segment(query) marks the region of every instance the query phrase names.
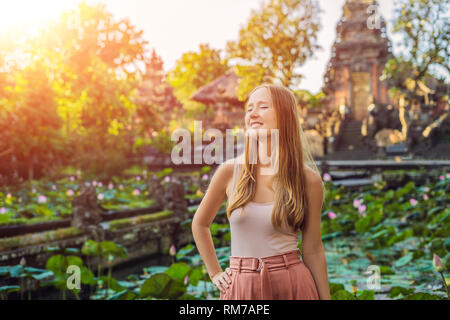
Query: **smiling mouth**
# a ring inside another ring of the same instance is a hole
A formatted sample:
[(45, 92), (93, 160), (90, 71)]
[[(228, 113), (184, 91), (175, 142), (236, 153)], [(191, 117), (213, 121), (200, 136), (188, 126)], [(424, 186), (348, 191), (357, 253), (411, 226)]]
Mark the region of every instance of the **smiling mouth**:
[(251, 122), (251, 126), (258, 125), (264, 125), (262, 123), (258, 122), (253, 122), (252, 124)]

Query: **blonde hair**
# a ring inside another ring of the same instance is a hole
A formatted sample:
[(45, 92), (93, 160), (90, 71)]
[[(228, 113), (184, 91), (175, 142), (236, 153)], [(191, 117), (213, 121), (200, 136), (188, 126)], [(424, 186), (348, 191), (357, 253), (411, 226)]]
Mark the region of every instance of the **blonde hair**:
[[(310, 168), (320, 176), (320, 172), (312, 157), (309, 146), (300, 124), (300, 115), (294, 93), (284, 86), (272, 84), (261, 84), (253, 89), (248, 96), (247, 100), (256, 89), (263, 88), (268, 89), (276, 115), (279, 132), (279, 147), (275, 156), (278, 163), (277, 170), (274, 176), (274, 203), (271, 218), (272, 225), (278, 230), (282, 231), (282, 223), (286, 223), (297, 231), (301, 230), (303, 226), (304, 216), (308, 209), (308, 203), (306, 193), (306, 183), (305, 166)], [(256, 174), (257, 164), (249, 163), (249, 136), (247, 135), (245, 140), (244, 159), (241, 171), (236, 178), (236, 190), (232, 199), (228, 202), (227, 214), (228, 220), (233, 210), (244, 206), (254, 198), (256, 190)]]

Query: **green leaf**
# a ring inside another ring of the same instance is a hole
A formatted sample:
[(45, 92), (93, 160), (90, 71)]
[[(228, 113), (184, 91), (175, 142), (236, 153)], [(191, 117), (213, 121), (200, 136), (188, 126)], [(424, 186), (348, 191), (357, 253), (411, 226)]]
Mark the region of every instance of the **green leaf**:
[(47, 278), (51, 278), (53, 275), (54, 277), (54, 275), (53, 271), (45, 271), (47, 272), (43, 272), (39, 274), (33, 274), (32, 277), (33, 278), (37, 280), (42, 280)]
[(187, 275), (191, 272), (191, 268), (185, 263), (179, 262), (181, 263), (176, 263), (171, 265), (165, 272), (166, 273), (172, 278), (175, 280), (179, 279), (184, 280)]
[(353, 294), (345, 290), (339, 290), (333, 294), (331, 298), (331, 300), (355, 300)]
[(192, 270), (191, 274), (189, 276), (189, 280), (192, 285), (197, 285), (199, 280), (201, 280), (203, 277), (202, 267), (200, 266)]
[(9, 272), (11, 277), (21, 277), (23, 273), (23, 266), (19, 264), (15, 266), (9, 267)]
[(393, 286), (395, 287), (392, 287), (390, 292), (388, 296), (391, 298), (393, 298), (401, 294), (402, 296), (408, 295), (414, 292), (414, 289), (410, 288), (406, 288), (398, 286)]
[(396, 261), (394, 264), (395, 267), (401, 267), (409, 263), (413, 258), (413, 254), (414, 253), (410, 252), (404, 256)]
[(380, 266), (380, 271), (382, 275), (395, 274), (394, 270), (393, 272), (392, 269), (388, 266)]
[(177, 300), (201, 300), (203, 299), (197, 298), (197, 297), (190, 294), (184, 293), (186, 294), (184, 294), (177, 298)]
[(64, 251), (65, 249), (65, 253), (78, 253), (81, 251), (77, 248), (65, 248)]
[(357, 298), (360, 300), (375, 300), (374, 295), (375, 294), (374, 291), (370, 290), (365, 290), (361, 291), (358, 291), (357, 294)]
[(82, 254), (90, 256), (93, 256), (100, 255), (100, 250), (99, 243), (93, 240), (87, 240), (83, 245), (82, 250)]
[(343, 284), (329, 283), (330, 291), (330, 293), (331, 295), (340, 290), (344, 290), (344, 286)]
[(168, 274), (164, 273), (159, 273), (153, 275), (144, 282), (141, 287), (139, 292), (140, 296), (144, 298), (150, 296), (158, 298), (164, 298), (167, 293), (171, 282), (173, 281)]
[(74, 265), (75, 265), (81, 268), (83, 265), (83, 261), (80, 257), (76, 256), (66, 256), (67, 266)]
[(390, 239), (389, 240), (387, 244), (389, 246), (390, 246), (394, 243), (405, 240), (406, 239), (413, 236), (413, 230), (411, 229), (409, 229), (397, 234)]
[(89, 285), (93, 285), (96, 284), (96, 280), (94, 279), (95, 277), (92, 271), (86, 267), (84, 266), (82, 266), (80, 270), (81, 276), (81, 283)]
[(167, 298), (171, 300), (175, 300), (186, 292), (186, 285), (184, 285), (184, 281), (181, 279), (177, 280), (175, 280), (171, 282), (169, 286), (169, 290), (167, 294)]
[(9, 266), (0, 266), (0, 276), (9, 274)]
[(411, 294), (404, 297), (403, 300), (444, 300), (440, 296), (434, 295), (427, 293), (423, 292), (419, 292), (417, 293)]
[(15, 285), (11, 285), (9, 286), (4, 286), (0, 287), (0, 292), (13, 292), (18, 291), (20, 290), (20, 286)]
[(132, 300), (136, 298), (137, 296), (136, 294), (126, 289), (121, 291), (120, 291), (106, 298), (106, 300)]
[(53, 255), (47, 260), (46, 265), (46, 269), (52, 271), (56, 274), (65, 273), (67, 269), (67, 262), (66, 258), (62, 255)]

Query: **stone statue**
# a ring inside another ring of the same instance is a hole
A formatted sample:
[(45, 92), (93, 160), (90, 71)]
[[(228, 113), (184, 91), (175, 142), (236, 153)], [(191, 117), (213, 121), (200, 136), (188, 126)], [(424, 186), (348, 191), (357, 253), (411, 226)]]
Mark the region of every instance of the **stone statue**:
[(100, 208), (97, 202), (97, 196), (95, 188), (92, 186), (87, 186), (83, 185), (82, 187), (80, 196), (74, 198), (72, 202), (72, 217), (71, 226), (81, 229), (84, 232), (90, 235), (93, 240), (98, 241), (104, 241), (104, 232), (103, 228), (99, 224), (102, 220), (100, 212)]
[(157, 205), (163, 210), (169, 210), (173, 211), (175, 215), (181, 216), (184, 218), (188, 212), (187, 207), (187, 202), (185, 198), (185, 188), (184, 183), (177, 178), (172, 176), (169, 181), (162, 181), (156, 178), (149, 181), (149, 185), (150, 197), (155, 200)]

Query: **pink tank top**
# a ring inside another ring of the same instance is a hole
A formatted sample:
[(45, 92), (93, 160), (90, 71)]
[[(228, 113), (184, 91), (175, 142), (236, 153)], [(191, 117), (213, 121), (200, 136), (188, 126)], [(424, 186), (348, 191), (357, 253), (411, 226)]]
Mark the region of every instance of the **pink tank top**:
[[(249, 202), (244, 207), (238, 208), (232, 211), (229, 221), (230, 225), (231, 241), (231, 255), (241, 257), (264, 257), (278, 254), (298, 249), (298, 233), (284, 223), (283, 232), (277, 231), (273, 226), (271, 222), (271, 214), (273, 206), (273, 202), (263, 203)], [(237, 181), (242, 165), (235, 160), (234, 163), (234, 169), (228, 202), (229, 204), (235, 193)]]

